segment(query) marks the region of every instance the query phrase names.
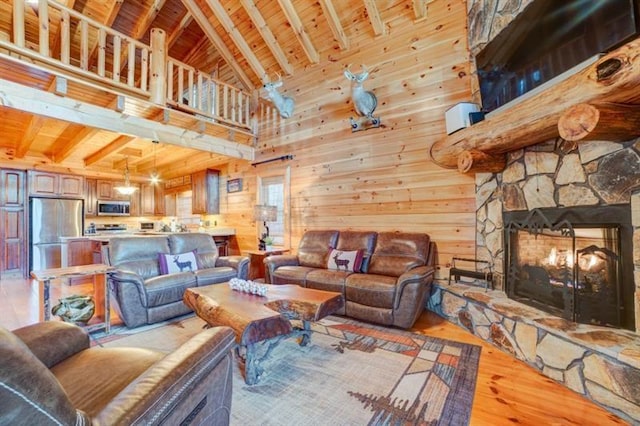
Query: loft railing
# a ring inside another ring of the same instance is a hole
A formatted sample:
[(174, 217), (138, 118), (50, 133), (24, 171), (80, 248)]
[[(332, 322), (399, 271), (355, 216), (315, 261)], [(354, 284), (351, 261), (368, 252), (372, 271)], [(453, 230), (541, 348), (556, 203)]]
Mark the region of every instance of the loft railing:
[(156, 29), (151, 30), (151, 47), (126, 36), (52, 0), (39, 0), (32, 7), (21, 0), (13, 0), (12, 41), (0, 40), (0, 46), (66, 72), (113, 87), (115, 91), (128, 93), (161, 105), (167, 105), (185, 110), (208, 120), (251, 130), (250, 106), (251, 94), (211, 77), (166, 55), (166, 43), (164, 31)]

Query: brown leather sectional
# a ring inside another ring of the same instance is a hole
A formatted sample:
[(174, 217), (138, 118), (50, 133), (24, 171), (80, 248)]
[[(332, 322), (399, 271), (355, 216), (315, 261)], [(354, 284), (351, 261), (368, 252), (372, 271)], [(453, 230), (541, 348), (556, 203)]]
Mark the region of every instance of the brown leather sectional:
[[(345, 299), (345, 306), (339, 314), (366, 321), (405, 328), (411, 327), (424, 309), (434, 276), (436, 249), (428, 234), (418, 233), (347, 231), (328, 230), (324, 231), (309, 231), (304, 234), (299, 245), (297, 255), (276, 255), (265, 258), (266, 282), (274, 284), (297, 284), (305, 287), (342, 293)], [(332, 248), (346, 252), (362, 250), (364, 258), (359, 271), (355, 272), (338, 269), (328, 269), (328, 258)]]

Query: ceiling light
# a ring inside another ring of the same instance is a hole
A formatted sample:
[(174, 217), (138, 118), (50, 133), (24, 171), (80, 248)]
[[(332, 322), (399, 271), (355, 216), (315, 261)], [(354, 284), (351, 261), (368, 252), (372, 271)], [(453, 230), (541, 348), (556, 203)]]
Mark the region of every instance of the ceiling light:
[(153, 168), (150, 175), (150, 179), (151, 183), (155, 185), (156, 184), (160, 182), (159, 173), (156, 166), (156, 145), (160, 143), (159, 142), (158, 140), (152, 140), (153, 146)]
[(124, 195), (132, 195), (138, 188), (130, 184), (129, 174), (128, 161), (128, 157), (126, 157), (125, 160), (124, 182), (124, 186), (113, 187), (119, 194)]

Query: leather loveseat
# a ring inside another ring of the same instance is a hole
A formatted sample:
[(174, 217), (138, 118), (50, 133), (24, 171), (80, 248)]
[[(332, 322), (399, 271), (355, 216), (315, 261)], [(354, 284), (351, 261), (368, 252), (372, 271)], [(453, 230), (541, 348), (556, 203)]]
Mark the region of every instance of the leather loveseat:
[(139, 348), (118, 348), (90, 347), (89, 335), (81, 328), (68, 323), (49, 321), (10, 331), (0, 327), (0, 423), (4, 425), (176, 425), (180, 424), (203, 425), (229, 425), (231, 407), (234, 335), (229, 327), (216, 327), (200, 332), (170, 354)]
[[(249, 259), (243, 256), (219, 256), (217, 248), (211, 236), (203, 233), (178, 233), (164, 235), (112, 238), (105, 253), (109, 264), (116, 268), (115, 272), (109, 274), (109, 282), (112, 298), (116, 302), (119, 313), (126, 326), (130, 328), (161, 321), (191, 312), (183, 302), (183, 295), (186, 288), (203, 286), (226, 282), (233, 278), (246, 279), (248, 275)], [(169, 273), (162, 273), (162, 259), (167, 259), (163, 262), (168, 265), (177, 264), (181, 270)], [(193, 260), (180, 262), (178, 255), (189, 254)]]
[[(325, 231), (309, 231), (304, 234), (299, 245), (297, 255), (278, 255), (265, 258), (266, 281), (273, 284), (297, 284), (305, 287), (342, 293), (345, 300), (345, 306), (339, 314), (370, 322), (406, 328), (411, 327), (424, 309), (434, 276), (436, 249), (428, 234), (415, 233), (348, 231), (329, 230)], [(339, 260), (341, 256), (358, 251), (362, 258), (360, 267), (355, 271), (340, 267), (347, 260)], [(341, 265), (332, 264), (333, 269), (328, 268), (332, 257)]]

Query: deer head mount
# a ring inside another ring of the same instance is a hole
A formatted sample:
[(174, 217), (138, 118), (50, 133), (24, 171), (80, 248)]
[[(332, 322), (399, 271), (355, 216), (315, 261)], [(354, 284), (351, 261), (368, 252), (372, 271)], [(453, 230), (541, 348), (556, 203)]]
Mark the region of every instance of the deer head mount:
[(283, 84), (281, 77), (278, 74), (278, 80), (275, 82), (268, 82), (264, 83), (263, 87), (267, 93), (267, 96), (273, 103), (278, 110), (281, 117), (286, 119), (292, 116), (295, 104), (293, 98), (286, 96), (284, 96), (278, 92), (278, 88), (282, 86)]
[(352, 91), (351, 95), (355, 110), (360, 115), (366, 117), (371, 118), (377, 106), (377, 98), (373, 92), (364, 90), (363, 83), (369, 76), (369, 72), (366, 67), (362, 64), (362, 72), (358, 74), (353, 74), (348, 67), (345, 69), (344, 74), (346, 78), (352, 82)]

